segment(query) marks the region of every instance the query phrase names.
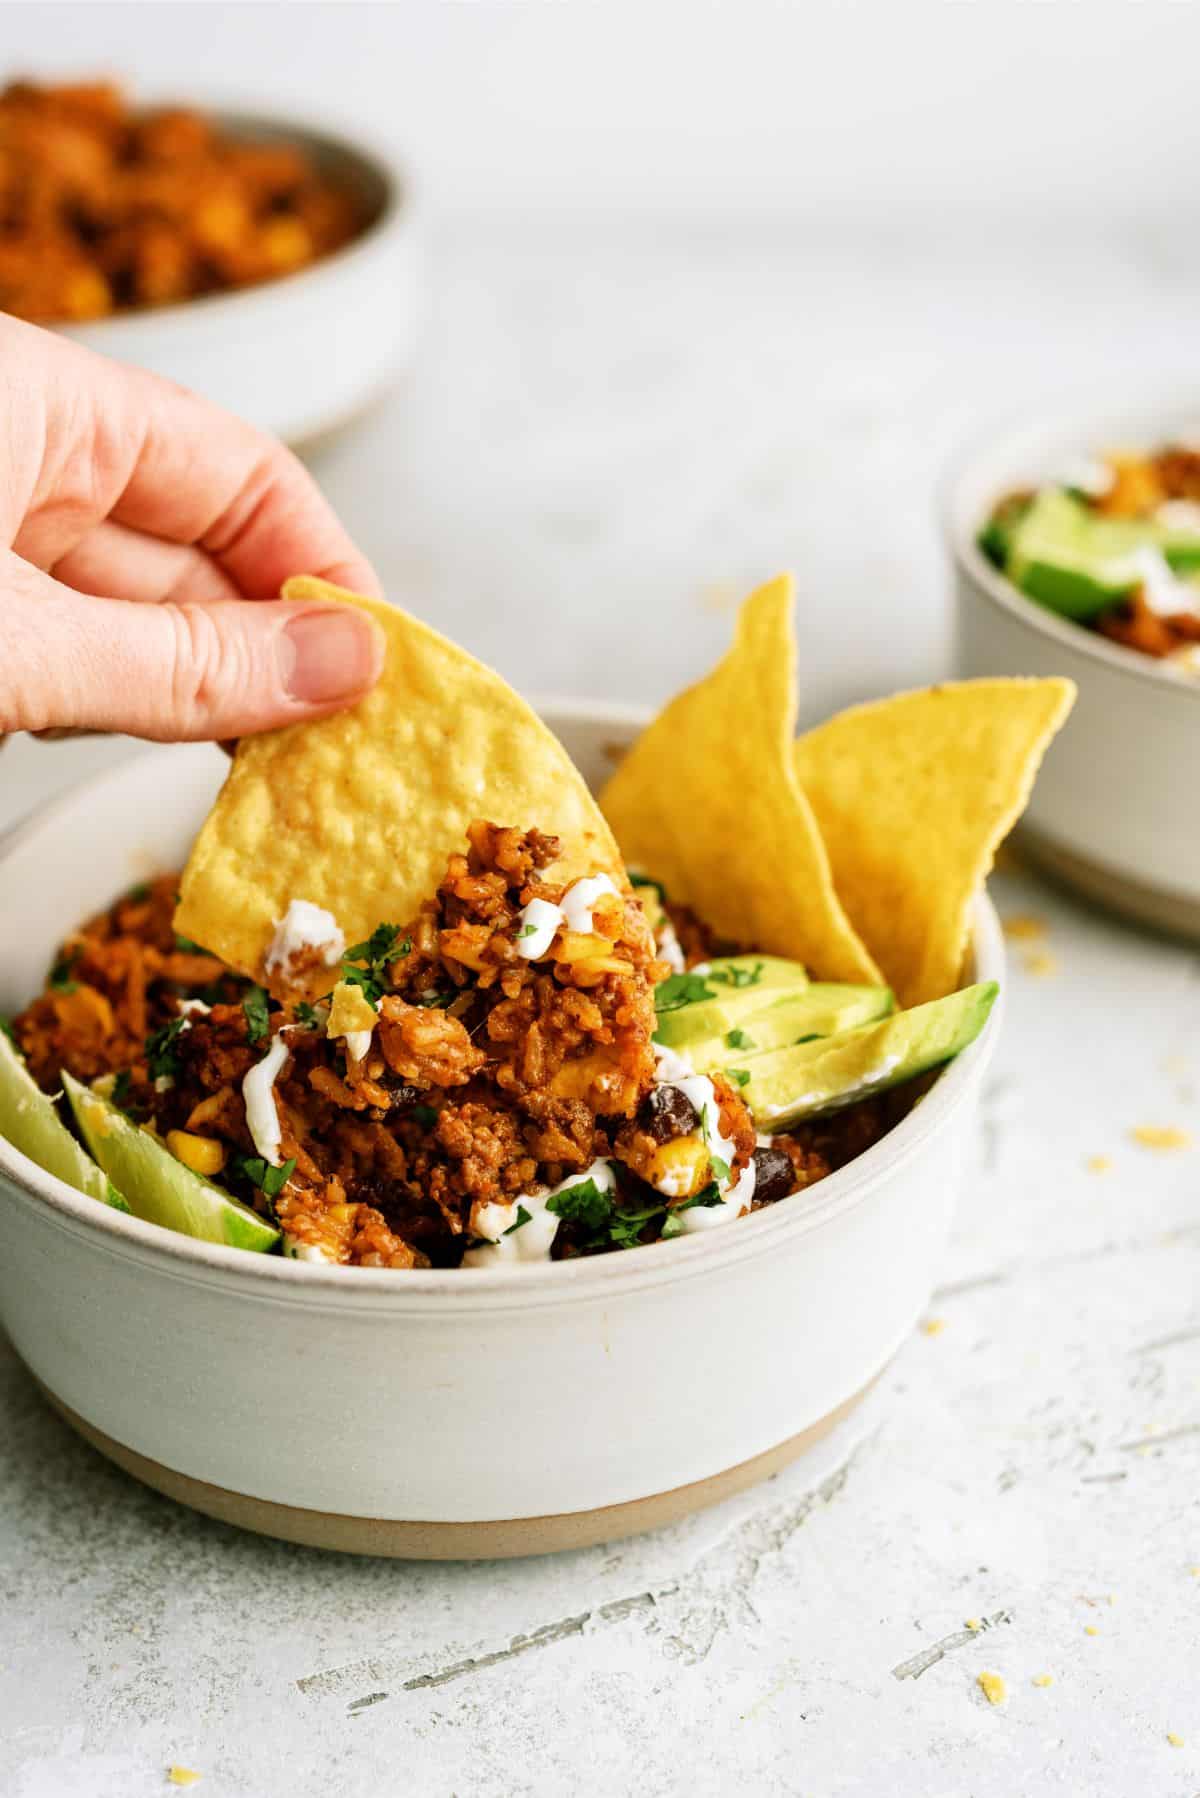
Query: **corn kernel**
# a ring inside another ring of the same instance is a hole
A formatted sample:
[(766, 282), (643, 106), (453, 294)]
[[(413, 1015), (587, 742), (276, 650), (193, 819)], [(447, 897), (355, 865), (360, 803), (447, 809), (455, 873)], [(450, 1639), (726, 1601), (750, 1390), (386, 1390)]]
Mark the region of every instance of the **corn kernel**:
[(691, 1197), (703, 1189), (710, 1179), (711, 1165), (708, 1149), (699, 1137), (690, 1134), (657, 1146), (643, 1175), (658, 1191), (672, 1198)]
[(224, 1145), (214, 1139), (175, 1129), (168, 1132), (166, 1139), (167, 1146), (176, 1159), (195, 1173), (206, 1176), (212, 1176), (220, 1172), (225, 1165), (226, 1153)]

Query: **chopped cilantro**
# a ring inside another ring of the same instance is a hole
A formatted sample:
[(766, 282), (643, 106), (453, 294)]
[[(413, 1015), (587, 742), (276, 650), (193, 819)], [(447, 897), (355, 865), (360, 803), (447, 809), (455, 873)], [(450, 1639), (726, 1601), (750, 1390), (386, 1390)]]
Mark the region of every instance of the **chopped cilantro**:
[(523, 940), (528, 938), (537, 934), (539, 928), (535, 924), (527, 923), (523, 927), (519, 933), (519, 940)]
[(129, 889), (126, 895), (127, 900), (136, 903), (142, 902), (149, 898), (151, 891), (149, 883), (142, 882), (136, 884)]
[(295, 1008), (297, 1022), (308, 1028), (317, 1028), (319, 1024), (319, 1019), (315, 1008), (306, 1001), (300, 1001)]
[(427, 1104), (412, 1105), (408, 1115), (424, 1127), (432, 1127), (436, 1122), (439, 1114), (437, 1108)]
[(437, 1008), (444, 1009), (453, 1003), (455, 999), (459, 996), (456, 990), (452, 989), (444, 992), (434, 991), (423, 994), (414, 998), (412, 1002), (415, 1006), (422, 1008)]
[(702, 1138), (709, 1149), (711, 1168), (720, 1182), (728, 1182), (731, 1170), (729, 1164), (712, 1152), (711, 1137), (715, 1132), (710, 1122), (709, 1106), (705, 1105), (701, 1108), (700, 1121)]
[(661, 1204), (637, 1210), (622, 1210), (614, 1207), (609, 1223), (609, 1238), (613, 1246), (625, 1249), (639, 1246), (642, 1233), (647, 1223), (663, 1214), (665, 1207)]
[(10, 1021), (7, 1017), (0, 1015), (0, 1033), (3, 1033), (15, 1046), (17, 1041), (13, 1027)]
[(205, 955), (209, 952), (205, 948), (193, 940), (175, 932), (174, 941), (176, 951), (181, 953)]
[(659, 1236), (664, 1240), (668, 1240), (683, 1233), (682, 1221), (675, 1211), (670, 1211), (663, 1222)]
[(342, 963), (342, 979), (349, 984), (360, 987), (369, 1001), (376, 1005), (388, 985), (387, 967), (390, 962), (410, 954), (412, 949), (411, 936), (398, 942), (401, 927), (384, 923), (377, 926), (369, 938), (348, 948)]
[(743, 1030), (738, 1027), (729, 1031), (725, 1037), (725, 1045), (731, 1048), (752, 1051), (756, 1046), (754, 1040)]
[(247, 1027), (247, 1040), (252, 1045), (262, 1041), (269, 1033), (269, 1020), (268, 995), (261, 987), (253, 986), (242, 1000), (242, 1007)]
[(699, 1192), (681, 1203), (674, 1209), (681, 1211), (697, 1207), (708, 1208), (725, 1202), (718, 1186), (715, 1182), (711, 1182)]
[(713, 990), (707, 983), (706, 977), (689, 973), (671, 975), (655, 988), (655, 1008), (659, 1015), (673, 1011), (689, 1004), (715, 997)]
[(189, 1022), (186, 1017), (176, 1017), (159, 1028), (146, 1039), (145, 1050), (149, 1072), (153, 1079), (173, 1077), (179, 1071), (179, 1063), (174, 1046)]
[(501, 1235), (508, 1236), (528, 1223), (531, 1219), (531, 1214), (522, 1204), (518, 1203), (516, 1220)]
[(239, 1156), (235, 1163), (235, 1171), (240, 1173), (255, 1186), (261, 1190), (268, 1199), (276, 1197), (287, 1183), (296, 1166), (296, 1158), (290, 1158), (280, 1166), (273, 1166), (261, 1157)]
[(48, 983), (51, 988), (65, 994), (72, 993), (77, 990), (77, 984), (71, 977), (75, 955), (62, 955), (56, 960), (48, 976)]
[(631, 883), (635, 889), (641, 887), (651, 889), (656, 893), (661, 904), (665, 904), (667, 900), (667, 894), (664, 886), (656, 880), (640, 873), (635, 873), (630, 876)]
[(131, 1075), (129, 1069), (122, 1069), (115, 1077), (110, 1096), (112, 1103), (120, 1109), (126, 1109), (128, 1100), (131, 1081)]
[(740, 1088), (745, 1086), (749, 1083), (751, 1076), (750, 1071), (746, 1069), (728, 1067), (722, 1070), (723, 1077)]
[(567, 1222), (574, 1223), (591, 1231), (602, 1230), (613, 1212), (613, 1195), (599, 1190), (593, 1177), (577, 1183), (550, 1197), (547, 1202), (547, 1209)]
[[(608, 1247), (626, 1249), (640, 1246), (646, 1226), (658, 1219), (663, 1218), (662, 1234), (669, 1237), (680, 1233), (680, 1225), (672, 1223), (672, 1214), (664, 1198), (643, 1206), (621, 1206), (619, 1191), (605, 1192), (598, 1189), (594, 1179), (589, 1177), (552, 1196), (547, 1202), (547, 1209), (586, 1234), (585, 1247), (594, 1249)], [(714, 1203), (702, 1194), (689, 1203)], [(717, 1194), (716, 1185), (704, 1190)]]
[(738, 989), (750, 987), (759, 983), (765, 965), (761, 960), (752, 968), (744, 968), (728, 965), (712, 973), (710, 977), (714, 980)]

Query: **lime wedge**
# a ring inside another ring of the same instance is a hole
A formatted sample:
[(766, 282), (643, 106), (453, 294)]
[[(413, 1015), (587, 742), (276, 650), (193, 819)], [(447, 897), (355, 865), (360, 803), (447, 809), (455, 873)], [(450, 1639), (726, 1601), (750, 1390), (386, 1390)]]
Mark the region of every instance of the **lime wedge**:
[(119, 1184), (134, 1215), (188, 1236), (258, 1252), (269, 1250), (279, 1241), (279, 1231), (221, 1188), (191, 1171), (175, 1158), (155, 1135), (137, 1125), (112, 1103), (63, 1072), (64, 1086), (85, 1142), (106, 1173)]
[(77, 1190), (125, 1212), (130, 1207), (94, 1160), (85, 1152), (60, 1119), (53, 1100), (40, 1090), (25, 1066), (24, 1060), (6, 1035), (0, 1031), (0, 1134), (30, 1159)]

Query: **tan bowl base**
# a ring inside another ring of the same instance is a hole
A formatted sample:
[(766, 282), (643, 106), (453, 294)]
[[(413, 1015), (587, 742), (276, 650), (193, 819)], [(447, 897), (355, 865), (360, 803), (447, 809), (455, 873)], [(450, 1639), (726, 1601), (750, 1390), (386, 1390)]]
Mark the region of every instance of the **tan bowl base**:
[(1018, 852), (1048, 876), (1108, 910), (1162, 932), (1200, 942), (1200, 903), (1177, 893), (1151, 888), (1065, 849), (1024, 824), (1015, 835)]
[(641, 1499), (581, 1512), (481, 1522), (428, 1522), (347, 1516), (290, 1506), (240, 1494), (177, 1472), (117, 1442), (87, 1422), (33, 1376), (47, 1402), (87, 1442), (129, 1474), (168, 1497), (220, 1521), (292, 1543), (339, 1552), (417, 1560), (474, 1560), (530, 1556), (581, 1548), (658, 1528), (719, 1502), (776, 1473), (826, 1435), (856, 1407), (874, 1381), (805, 1430), (772, 1449), (713, 1476)]

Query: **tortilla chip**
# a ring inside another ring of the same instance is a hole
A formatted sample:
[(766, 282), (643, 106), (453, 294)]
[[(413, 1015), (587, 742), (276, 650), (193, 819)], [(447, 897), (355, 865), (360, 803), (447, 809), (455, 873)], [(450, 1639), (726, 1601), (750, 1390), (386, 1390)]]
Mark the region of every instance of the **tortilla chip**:
[(966, 950), (972, 905), (992, 866), (997, 847), (1024, 809), (1045, 749), (1071, 709), (1076, 689), (1068, 679), (977, 679), (904, 694), (846, 710), (797, 740), (794, 767), (814, 810), (832, 865), (837, 894), (903, 1006), (914, 1006), (944, 996), (958, 986)]
[(793, 773), (791, 754), (796, 712), (792, 580), (783, 575), (751, 595), (740, 611), (732, 650), (711, 674), (673, 700), (639, 738), (601, 794), (601, 803), (629, 864), (662, 881), (670, 898), (692, 907), (718, 935), (761, 951), (802, 961), (816, 977), (834, 981), (879, 983), (879, 972), (841, 907), (813, 812)]
[[(311, 576), (287, 581), (285, 599), (349, 602), (371, 613), (387, 635), (387, 663), (377, 686), (350, 711), (242, 740), (228, 778), (194, 845), (182, 878), (176, 928), (265, 985), (264, 956), (276, 924), (293, 898), (305, 898), (331, 911), (350, 943), (367, 937), (380, 922), (407, 924), (441, 883), (449, 854), (465, 850), (466, 827), (477, 818), (554, 833), (562, 839), (562, 855), (551, 872), (565, 880), (602, 870), (624, 881), (619, 852), (596, 803), (557, 739), (499, 676), (433, 630), (397, 608), (349, 593)], [(328, 990), (339, 976), (331, 969), (312, 990)]]

